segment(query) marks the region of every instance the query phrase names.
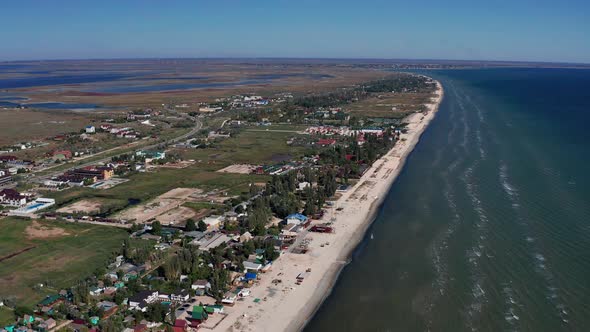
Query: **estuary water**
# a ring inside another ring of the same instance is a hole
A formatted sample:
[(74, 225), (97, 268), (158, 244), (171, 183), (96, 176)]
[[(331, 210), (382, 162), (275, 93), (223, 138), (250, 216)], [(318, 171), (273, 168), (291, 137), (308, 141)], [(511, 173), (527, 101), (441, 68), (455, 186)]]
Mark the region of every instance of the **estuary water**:
[(332, 292), (304, 330), (308, 332), (323, 331), (590, 331), (590, 158), (590, 71), (571, 69), (482, 69), (478, 70), (434, 71), (425, 73), (441, 81), (445, 89), (445, 96), (438, 114), (409, 158), (405, 168), (388, 195), (374, 223), (353, 255), (353, 260), (343, 271)]

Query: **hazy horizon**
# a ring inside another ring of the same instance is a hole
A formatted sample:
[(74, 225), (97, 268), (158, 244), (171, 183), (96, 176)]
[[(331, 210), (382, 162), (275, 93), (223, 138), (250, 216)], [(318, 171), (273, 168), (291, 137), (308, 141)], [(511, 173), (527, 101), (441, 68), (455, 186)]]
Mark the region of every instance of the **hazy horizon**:
[(98, 61), (139, 60), (151, 61), (164, 60), (209, 60), (213, 61), (218, 60), (280, 60), (303, 61), (307, 60), (322, 61), (364, 61), (378, 63), (384, 63), (388, 62), (395, 63), (410, 63), (415, 64), (419, 63), (430, 64), (463, 64), (472, 63), (525, 64), (533, 64), (580, 65), (585, 66), (590, 65), (590, 62), (541, 61), (519, 60), (470, 59), (438, 59), (434, 58), (430, 59), (424, 58), (395, 58), (347, 57), (284, 57), (267, 56), (251, 57), (213, 57), (176, 57), (172, 56), (168, 57), (121, 57), (99, 58), (50, 58), (28, 59), (0, 60), (0, 63), (35, 62), (84, 61)]

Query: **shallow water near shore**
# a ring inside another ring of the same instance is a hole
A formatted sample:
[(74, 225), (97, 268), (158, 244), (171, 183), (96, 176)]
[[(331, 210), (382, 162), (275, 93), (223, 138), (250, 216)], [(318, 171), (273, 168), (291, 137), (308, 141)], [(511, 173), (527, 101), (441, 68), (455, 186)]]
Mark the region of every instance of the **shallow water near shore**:
[(435, 118), (408, 159), (406, 166), (389, 193), (375, 221), (354, 253), (352, 263), (343, 270), (331, 294), (305, 329), (311, 331), (585, 331), (590, 327), (590, 215), (590, 177), (588, 173), (590, 132), (586, 127), (590, 118), (590, 71), (565, 69), (485, 69), (479, 70), (436, 71), (425, 73), (440, 81), (445, 89), (445, 97)]

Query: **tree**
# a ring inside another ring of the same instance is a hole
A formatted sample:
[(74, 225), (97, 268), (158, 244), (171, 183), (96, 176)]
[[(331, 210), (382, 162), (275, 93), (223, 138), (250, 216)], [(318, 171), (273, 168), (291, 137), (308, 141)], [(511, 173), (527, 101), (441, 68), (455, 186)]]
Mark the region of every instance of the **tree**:
[(207, 224), (202, 220), (201, 219), (198, 223), (198, 230), (202, 232), (206, 231), (207, 229)]
[(146, 316), (147, 319), (154, 322), (164, 322), (166, 315), (166, 309), (161, 303), (157, 302), (155, 303), (149, 304), (147, 309)]
[(159, 221), (154, 221), (152, 224), (152, 233), (156, 235), (161, 235), (162, 227)]
[(211, 290), (212, 294), (217, 301), (220, 301), (223, 297), (224, 294), (227, 289), (227, 285), (229, 280), (229, 272), (224, 269), (214, 269), (211, 280)]
[(135, 223), (133, 223), (131, 227), (131, 232), (136, 232), (142, 229), (142, 228), (139, 224)]
[(195, 231), (197, 229), (197, 225), (196, 225), (194, 220), (192, 219), (188, 219), (185, 228), (185, 230), (189, 232), (191, 231)]

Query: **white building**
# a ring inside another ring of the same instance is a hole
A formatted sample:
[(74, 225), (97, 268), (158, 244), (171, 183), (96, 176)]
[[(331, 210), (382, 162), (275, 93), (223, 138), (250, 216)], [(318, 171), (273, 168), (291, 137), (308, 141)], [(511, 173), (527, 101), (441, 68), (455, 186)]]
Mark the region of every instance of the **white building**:
[(89, 134), (92, 134), (96, 132), (96, 128), (94, 126), (90, 125), (85, 127), (85, 132)]
[(152, 291), (146, 290), (140, 292), (129, 298), (128, 303), (129, 309), (134, 310), (139, 310), (146, 313), (148, 304), (158, 301), (159, 295), (158, 291)]
[(27, 201), (25, 196), (21, 194), (17, 191), (13, 189), (5, 189), (1, 191), (0, 192), (0, 204), (9, 206), (14, 207), (20, 207), (26, 204)]
[(196, 295), (200, 296), (205, 295), (206, 292), (211, 288), (211, 284), (206, 280), (202, 279), (203, 280), (196, 280), (191, 286), (192, 289), (195, 290)]
[(244, 268), (248, 271), (258, 272), (259, 271), (263, 268), (263, 265), (259, 263), (248, 261), (244, 261), (243, 264)]
[(223, 220), (223, 217), (221, 216), (210, 216), (205, 218), (204, 217), (203, 222), (207, 225), (207, 229), (210, 230), (220, 229), (218, 228)]
[(30, 203), (15, 210), (9, 212), (10, 215), (27, 217), (31, 217), (32, 214), (38, 211), (46, 208), (51, 206), (55, 204), (55, 200), (47, 198), (39, 198), (34, 201)]

